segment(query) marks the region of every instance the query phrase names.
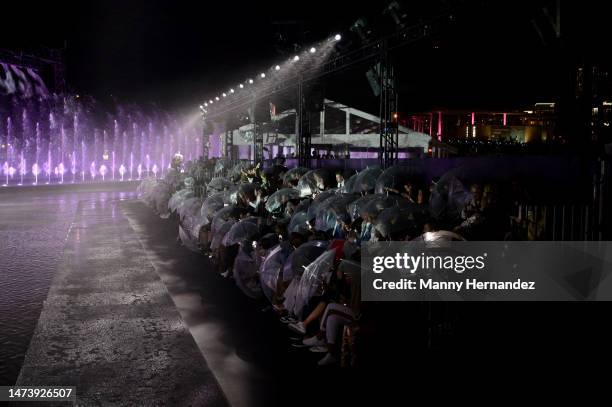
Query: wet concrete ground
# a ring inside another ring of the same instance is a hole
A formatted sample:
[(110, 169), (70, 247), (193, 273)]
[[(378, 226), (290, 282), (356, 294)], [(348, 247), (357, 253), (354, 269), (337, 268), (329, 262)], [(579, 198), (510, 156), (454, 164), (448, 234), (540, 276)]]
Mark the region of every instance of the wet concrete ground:
[(220, 406), (227, 405), (224, 395), (178, 312), (164, 285), (149, 260), (137, 236), (118, 208), (119, 200), (99, 198), (78, 201), (74, 221), (71, 225), (65, 247), (26, 356), (17, 385), (76, 385), (79, 405), (105, 405), (117, 403), (125, 405), (201, 405)]
[(1, 298), (6, 315), (0, 316), (0, 339), (14, 348), (2, 347), (0, 363), (4, 370), (3, 384), (75, 384), (82, 404), (186, 405), (272, 406), (298, 402), (293, 398), (318, 400), (329, 395), (329, 389), (341, 389), (347, 374), (334, 370), (319, 370), (315, 364), (321, 355), (291, 348), (287, 330), (273, 314), (260, 312), (266, 304), (246, 298), (231, 281), (219, 277), (205, 257), (179, 246), (176, 241), (177, 223), (161, 219), (135, 198), (133, 191), (32, 191), (2, 194), (0, 230), (3, 240), (2, 288), (10, 294)]
[(133, 192), (135, 186), (126, 184), (117, 186), (105, 186), (103, 190), (99, 186), (79, 187), (61, 186), (10, 188), (0, 188), (0, 385), (12, 385), (16, 381), (29, 343), (58, 264), (62, 257), (68, 231), (74, 219), (79, 202), (93, 198), (102, 200), (128, 198)]

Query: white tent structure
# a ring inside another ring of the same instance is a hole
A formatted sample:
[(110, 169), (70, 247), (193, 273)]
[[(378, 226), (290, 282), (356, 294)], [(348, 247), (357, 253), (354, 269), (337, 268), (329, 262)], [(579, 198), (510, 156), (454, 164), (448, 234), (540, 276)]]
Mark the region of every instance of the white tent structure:
[[(311, 145), (315, 148), (320, 145), (352, 147), (376, 151), (380, 146), (379, 126), (380, 120), (377, 116), (325, 98), (325, 108), (319, 115), (319, 122), (312, 125)], [(403, 126), (399, 126), (399, 135), (398, 140), (400, 149), (416, 149), (426, 153), (432, 139), (428, 134), (418, 132)], [(280, 130), (276, 132), (265, 132), (263, 136), (264, 144), (270, 151), (295, 151), (296, 141), (294, 132)], [(253, 126), (250, 124), (233, 131), (233, 145), (239, 147), (242, 152), (252, 146)], [(290, 129), (295, 117), (295, 110), (291, 109), (272, 116), (272, 121), (278, 124), (284, 122), (289, 125), (276, 127)]]

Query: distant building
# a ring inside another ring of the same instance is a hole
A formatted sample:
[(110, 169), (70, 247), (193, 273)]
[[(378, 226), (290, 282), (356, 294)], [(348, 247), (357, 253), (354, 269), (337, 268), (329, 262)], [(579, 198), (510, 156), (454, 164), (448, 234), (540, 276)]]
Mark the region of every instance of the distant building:
[(555, 103), (537, 103), (534, 107), (520, 111), (481, 111), (459, 110), (442, 110), (411, 115), (406, 121), (406, 126), (418, 132), (429, 134), (432, 138), (442, 142), (452, 142), (460, 140), (473, 140), (499, 142), (526, 143), (543, 142), (561, 142), (556, 130), (556, 122)]

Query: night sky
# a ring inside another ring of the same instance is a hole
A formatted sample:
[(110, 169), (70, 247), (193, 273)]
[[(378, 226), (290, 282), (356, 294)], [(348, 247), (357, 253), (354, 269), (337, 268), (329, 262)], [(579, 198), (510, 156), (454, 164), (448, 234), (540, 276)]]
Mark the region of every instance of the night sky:
[[(45, 2), (38, 5), (22, 2), (3, 4), (3, 20), (0, 26), (0, 48), (19, 49), (34, 49), (40, 46), (60, 47), (65, 43), (68, 81), (74, 91), (102, 97), (112, 94), (123, 99), (138, 101), (154, 101), (171, 105), (194, 103), (232, 85), (286, 57), (295, 43), (307, 46), (336, 32), (344, 32), (362, 14), (379, 18), (385, 2), (377, 1), (364, 6), (352, 1), (310, 1), (306, 2), (268, 1), (264, 2), (107, 0), (80, 2)], [(554, 4), (553, 0), (492, 2), (464, 1), (469, 4), (487, 4), (471, 9), (436, 41), (426, 41), (404, 50), (397, 55), (404, 106), (411, 110), (424, 110), (437, 107), (512, 107), (550, 98), (566, 80), (567, 72), (559, 68), (560, 59), (605, 58), (601, 47), (606, 47), (604, 12), (584, 3), (567, 5), (563, 23), (566, 35), (562, 43), (551, 37), (540, 11), (542, 5)], [(448, 0), (423, 2), (403, 1), (410, 8), (409, 19), (415, 21), (460, 2)], [(369, 91), (364, 70), (360, 70), (345, 79), (362, 92)], [(534, 17), (543, 27), (546, 43), (540, 39), (531, 21)]]

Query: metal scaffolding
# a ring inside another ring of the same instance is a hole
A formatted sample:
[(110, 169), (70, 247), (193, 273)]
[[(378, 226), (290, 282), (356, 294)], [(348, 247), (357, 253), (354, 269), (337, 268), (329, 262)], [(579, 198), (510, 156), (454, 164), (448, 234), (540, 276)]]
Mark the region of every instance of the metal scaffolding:
[(225, 158), (231, 161), (235, 160), (234, 159), (233, 155), (234, 151), (233, 140), (233, 130), (226, 130), (225, 134), (224, 147), (224, 154)]
[(382, 45), (379, 66), (379, 83), (381, 92), (380, 97), (380, 148), (379, 155), (380, 163), (382, 168), (387, 168), (395, 164), (398, 159), (399, 129), (397, 116), (398, 96), (393, 66), (390, 62), (387, 44), (386, 42)]

